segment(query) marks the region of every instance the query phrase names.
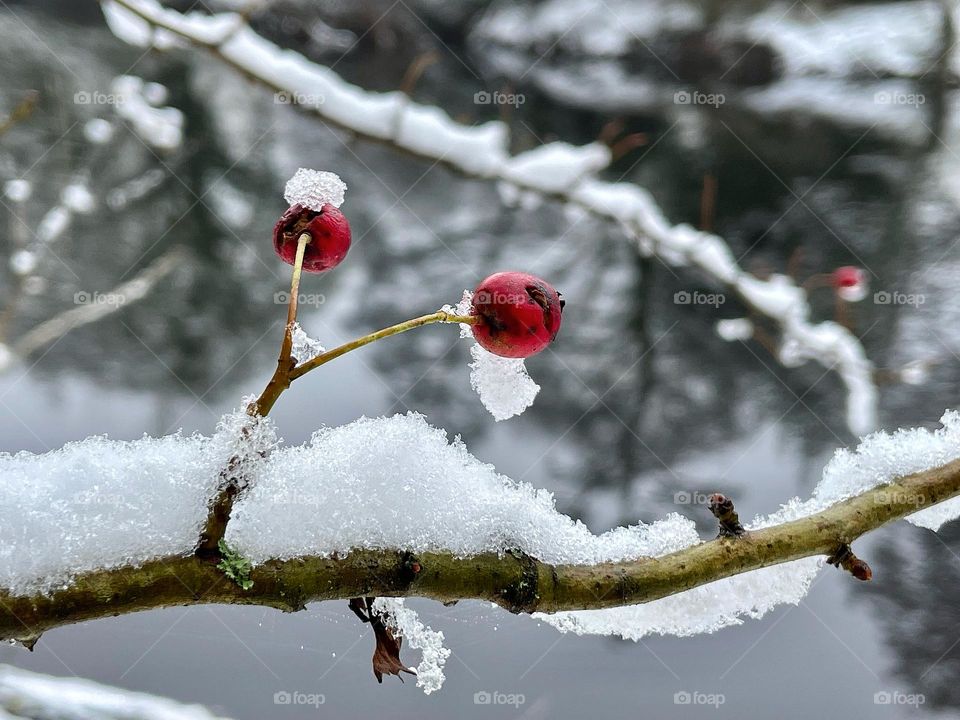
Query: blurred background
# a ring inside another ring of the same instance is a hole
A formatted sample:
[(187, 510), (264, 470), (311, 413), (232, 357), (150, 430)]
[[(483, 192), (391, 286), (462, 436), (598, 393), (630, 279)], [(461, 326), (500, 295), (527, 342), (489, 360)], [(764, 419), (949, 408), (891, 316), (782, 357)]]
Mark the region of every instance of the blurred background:
[[(282, 186), (299, 166), (336, 171), (350, 186), (344, 206), (355, 235), (348, 261), (329, 275), (306, 277), (300, 323), (327, 347), (451, 302), (494, 270), (520, 268), (552, 280), (567, 300), (563, 332), (554, 347), (526, 364), (543, 391), (524, 416), (495, 424), (468, 385), (468, 347), (450, 328), (430, 327), (351, 354), (301, 380), (272, 413), (287, 443), (302, 443), (321, 425), (410, 410), (423, 413), (505, 474), (554, 491), (559, 507), (595, 531), (682, 511), (713, 534), (704, 494), (718, 490), (734, 496), (742, 518), (769, 512), (792, 495), (808, 495), (835, 449), (857, 442), (844, 423), (845, 392), (835, 374), (814, 363), (785, 369), (762, 341), (726, 342), (714, 332), (717, 321), (747, 312), (731, 295), (713, 304), (678, 304), (676, 293), (722, 293), (694, 271), (645, 259), (614, 225), (570, 216), (554, 202), (530, 208), (506, 206), (494, 187), (332, 129), (195, 48), (144, 51), (113, 36), (94, 0), (4, 0), (0, 8), (0, 179), (0, 450), (43, 452), (96, 433), (118, 438), (213, 430), (219, 416), (262, 388), (274, 365), (286, 309), (273, 298), (288, 285), (288, 269), (271, 253), (270, 232), (283, 207)], [(861, 338), (880, 387), (880, 427), (935, 426), (944, 409), (957, 406), (960, 338), (957, 241), (960, 236), (960, 100), (954, 2), (818, 2), (559, 0), (528, 2), (181, 0), (168, 6), (205, 13), (240, 9), (258, 33), (373, 91), (400, 89), (468, 124), (500, 118), (510, 126), (514, 153), (557, 139), (580, 145), (614, 130), (635, 141), (603, 176), (649, 188), (669, 219), (715, 231), (727, 241), (743, 267), (760, 276), (788, 272), (809, 286), (815, 318), (843, 320)], [(569, 636), (480, 603), (410, 602), (453, 648), (444, 689), (431, 697), (390, 677), (378, 687), (369, 669), (374, 638), (341, 603), (322, 603), (295, 615), (238, 607), (180, 608), (65, 627), (46, 635), (33, 651), (0, 647), (0, 661), (39, 672), (84, 678), (200, 704), (232, 718), (497, 717), (805, 717), (957, 717), (960, 700), (960, 529), (949, 525), (938, 535), (901, 523), (872, 534), (857, 550), (874, 568), (874, 582), (862, 585), (828, 567), (803, 603), (706, 637), (621, 640)], [(863, 268), (871, 289), (861, 303), (840, 303), (822, 276), (850, 265)], [(281, 692), (322, 694), (322, 706), (276, 705)], [(720, 706), (678, 705), (677, 693), (722, 694)], [(156, 111), (133, 116), (115, 98), (126, 92)], [(477, 703), (483, 692), (523, 696), (510, 706)]]

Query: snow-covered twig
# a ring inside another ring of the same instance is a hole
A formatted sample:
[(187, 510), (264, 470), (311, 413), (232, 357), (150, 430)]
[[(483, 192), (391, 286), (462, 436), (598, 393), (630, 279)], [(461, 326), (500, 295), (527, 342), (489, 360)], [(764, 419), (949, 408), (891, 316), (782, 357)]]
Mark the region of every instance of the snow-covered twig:
[(237, 14), (223, 13), (215, 15), (181, 14), (153, 0), (102, 0), (111, 29), (122, 39), (135, 45), (168, 47), (179, 42), (205, 48), (242, 74), (290, 97), (314, 99), (300, 106), (359, 138), (382, 143), (468, 176), (496, 181), (506, 198), (549, 198), (617, 223), (645, 256), (655, 256), (671, 266), (694, 266), (716, 283), (732, 289), (754, 312), (775, 322), (782, 332), (780, 360), (790, 365), (812, 360), (838, 372), (847, 389), (847, 423), (852, 432), (863, 435), (876, 425), (877, 391), (872, 377), (873, 369), (858, 339), (840, 324), (829, 322), (812, 323), (806, 292), (782, 274), (763, 281), (741, 269), (724, 239), (684, 224), (671, 225), (647, 191), (632, 183), (602, 181), (597, 175), (611, 163), (611, 150), (600, 142), (578, 147), (556, 141), (512, 157), (509, 153), (507, 125), (494, 121), (471, 127), (457, 123), (439, 108), (417, 104), (401, 92), (375, 93), (347, 83), (330, 69), (313, 63), (301, 55), (278, 47), (250, 29)]

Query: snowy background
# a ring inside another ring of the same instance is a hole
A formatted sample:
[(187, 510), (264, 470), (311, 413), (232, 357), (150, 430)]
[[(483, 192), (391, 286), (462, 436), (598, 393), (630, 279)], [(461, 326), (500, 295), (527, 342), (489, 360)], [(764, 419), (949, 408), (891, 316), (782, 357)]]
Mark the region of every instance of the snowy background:
[[(567, 300), (563, 330), (555, 348), (526, 363), (541, 392), (524, 416), (495, 424), (469, 386), (469, 347), (452, 328), (430, 327), (352, 354), (305, 377), (272, 414), (286, 442), (298, 445), (322, 426), (413, 409), (464, 441), (475, 456), (515, 479), (553, 491), (559, 507), (596, 531), (682, 512), (712, 532), (704, 497), (716, 489), (733, 496), (744, 519), (772, 512), (790, 496), (808, 497), (835, 448), (852, 444), (842, 383), (819, 364), (785, 367), (760, 342), (726, 342), (715, 332), (718, 319), (743, 317), (744, 306), (700, 273), (640, 256), (615, 225), (564, 212), (557, 204), (506, 206), (496, 186), (337, 132), (194, 50), (149, 53), (114, 36), (96, 3), (30, 1), (0, 6), (0, 117), (38, 90), (34, 112), (0, 136), (0, 284), (0, 334), (12, 357), (0, 357), (0, 450), (42, 452), (97, 433), (120, 439), (213, 429), (219, 417), (262, 386), (274, 366), (288, 272), (272, 255), (268, 232), (283, 208), (282, 186), (299, 166), (337, 170), (350, 187), (344, 206), (355, 234), (348, 261), (329, 275), (305, 279), (301, 325), (328, 348), (364, 331), (453, 303), (489, 271), (517, 267), (551, 279)], [(253, 30), (370, 90), (396, 90), (416, 59), (430, 58), (410, 94), (466, 123), (504, 119), (516, 153), (556, 139), (586, 145), (613, 119), (648, 141), (614, 162), (603, 177), (646, 186), (671, 221), (700, 224), (704, 176), (715, 177), (719, 193), (710, 228), (728, 241), (741, 266), (761, 276), (790, 270), (800, 282), (847, 264), (866, 268), (871, 292), (847, 312), (879, 373), (879, 427), (936, 426), (945, 408), (958, 406), (957, 240), (960, 233), (960, 97), (952, 25), (940, 3), (787, 4), (564, 0), (535, 3), (344, 2), (251, 3)], [(871, 585), (856, 585), (840, 572), (820, 573), (802, 603), (709, 636), (628, 641), (567, 635), (481, 604), (410, 602), (453, 650), (443, 691), (429, 697), (390, 678), (379, 688), (369, 673), (372, 638), (342, 603), (323, 603), (297, 615), (234, 607), (175, 609), (64, 628), (43, 637), (33, 654), (4, 646), (0, 663), (167, 696), (233, 718), (388, 717), (611, 717), (629, 708), (649, 716), (908, 717), (958, 712), (960, 659), (960, 531), (948, 525), (939, 535), (901, 523), (874, 535), (856, 550), (875, 568)], [(66, 310), (124, 305), (78, 328), (38, 338), (30, 330)], [(811, 296), (814, 317), (832, 320), (837, 310), (829, 287)], [(111, 298), (110, 291), (158, 264), (155, 282)], [(678, 706), (676, 693), (723, 695), (722, 706)], [(322, 706), (276, 705), (282, 691), (324, 697)], [(516, 705), (484, 705), (476, 692), (513, 696)], [(245, 3), (207, 1), (194, 10), (242, 9)], [(882, 702), (920, 693), (923, 707)]]

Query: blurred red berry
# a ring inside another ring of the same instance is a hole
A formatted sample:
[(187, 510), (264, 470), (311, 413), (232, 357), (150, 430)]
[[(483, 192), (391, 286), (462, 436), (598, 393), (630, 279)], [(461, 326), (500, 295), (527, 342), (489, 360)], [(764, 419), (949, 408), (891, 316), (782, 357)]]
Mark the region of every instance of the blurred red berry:
[(861, 268), (853, 266), (842, 266), (833, 271), (833, 282), (836, 287), (853, 287), (860, 284), (864, 279), (864, 273)]
[(868, 292), (868, 284), (866, 272), (861, 268), (853, 266), (842, 266), (834, 270), (832, 274), (832, 282), (838, 296), (842, 299), (849, 302), (857, 302), (865, 298)]
[(344, 259), (350, 247), (351, 237), (349, 222), (339, 209), (330, 204), (325, 204), (319, 212), (312, 210), (296, 203), (281, 216), (274, 229), (273, 240), (275, 249), (278, 255), (284, 262), (294, 265), (299, 237), (305, 232), (311, 236), (311, 242), (306, 245), (302, 267), (305, 272), (320, 273), (335, 267)]
[(480, 283), (474, 291), (471, 313), (479, 319), (472, 327), (473, 336), (481, 346), (490, 352), (502, 357), (523, 358), (531, 356), (545, 349), (555, 338), (560, 328), (563, 304), (559, 294), (551, 285), (536, 276), (519, 272), (501, 272), (490, 276)]

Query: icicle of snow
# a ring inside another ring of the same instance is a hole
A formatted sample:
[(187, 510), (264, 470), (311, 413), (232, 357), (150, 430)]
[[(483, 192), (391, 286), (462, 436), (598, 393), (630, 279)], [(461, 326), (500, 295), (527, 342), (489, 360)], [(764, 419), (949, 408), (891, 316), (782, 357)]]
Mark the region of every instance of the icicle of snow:
[[(498, 422), (521, 414), (532, 405), (541, 388), (528, 374), (523, 359), (503, 358), (488, 352), (475, 342), (470, 349), (473, 360), (469, 366), (471, 370), (470, 377), (471, 387), (477, 392), (482, 403)], [(465, 289), (462, 298), (456, 306), (444, 305), (441, 310), (448, 313), (460, 316), (467, 316), (471, 314), (473, 293)], [(470, 324), (460, 323), (460, 338), (473, 338)]]
[(541, 388), (529, 375), (521, 358), (505, 358), (494, 355), (475, 343), (470, 350), (473, 360), (470, 364), (470, 380), (472, 388), (476, 391), (483, 405), (493, 416), (497, 422), (522, 414), (534, 401)]
[(284, 194), (285, 200), (291, 205), (298, 204), (315, 211), (319, 212), (326, 203), (339, 208), (344, 200), (344, 196), (347, 186), (336, 173), (299, 168), (286, 184)]
[(422, 623), (416, 611), (406, 607), (403, 598), (385, 598), (381, 597), (374, 601), (373, 608), (376, 613), (386, 613), (387, 623), (397, 636), (402, 636), (408, 646), (422, 651), (421, 661), (416, 669), (417, 679), (417, 686), (422, 688), (424, 693), (428, 695), (440, 689), (445, 679), (443, 668), (451, 652), (448, 648), (443, 646), (444, 634), (439, 631), (434, 631)]
[(318, 341), (308, 336), (299, 323), (294, 323), (292, 338), (293, 342), (292, 349), (292, 354), (298, 365), (304, 363), (325, 352), (324, 346)]

